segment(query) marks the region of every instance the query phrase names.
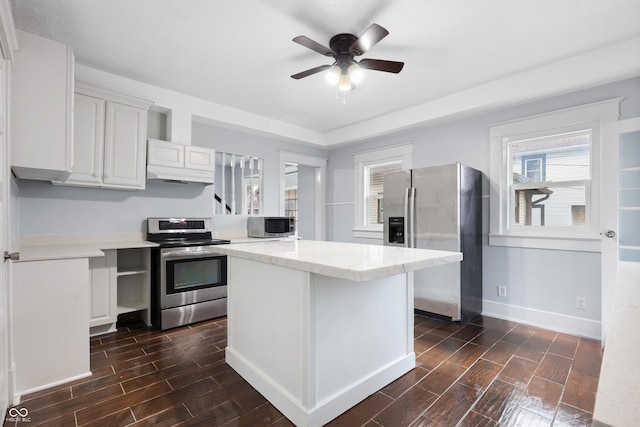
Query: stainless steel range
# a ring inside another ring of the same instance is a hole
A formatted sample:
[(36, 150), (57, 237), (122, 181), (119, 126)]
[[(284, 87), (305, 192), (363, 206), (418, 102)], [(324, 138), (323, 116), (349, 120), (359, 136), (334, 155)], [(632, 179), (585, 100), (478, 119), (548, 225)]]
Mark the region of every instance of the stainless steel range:
[(151, 297), (152, 323), (163, 330), (226, 315), (227, 279), (227, 257), (216, 251), (216, 245), (229, 244), (228, 240), (211, 239), (211, 218), (147, 218), (147, 240), (158, 243), (159, 247), (151, 249), (151, 283), (152, 293)]

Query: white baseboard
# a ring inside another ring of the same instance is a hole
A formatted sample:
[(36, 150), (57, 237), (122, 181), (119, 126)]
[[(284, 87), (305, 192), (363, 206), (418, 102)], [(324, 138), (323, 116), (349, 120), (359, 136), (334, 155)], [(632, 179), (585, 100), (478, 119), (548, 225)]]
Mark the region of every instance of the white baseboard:
[(340, 390), (330, 397), (320, 402), (313, 403), (313, 407), (305, 407), (304, 403), (287, 392), (254, 365), (243, 357), (230, 347), (225, 348), (225, 359), (228, 364), (271, 403), (276, 408), (297, 426), (316, 427), (324, 425), (379, 390), (411, 370), (416, 366), (414, 353), (407, 354), (354, 383)]
[(13, 400), (14, 404), (20, 403), (22, 396), (50, 388), (66, 383), (80, 379), (88, 377), (92, 375), (91, 371), (85, 373), (77, 375), (67, 378), (49, 383), (39, 386), (24, 390), (14, 392)]
[(525, 307), (500, 303), (485, 299), (483, 302), (483, 315), (512, 321), (564, 333), (597, 340), (601, 340), (601, 322), (593, 320)]

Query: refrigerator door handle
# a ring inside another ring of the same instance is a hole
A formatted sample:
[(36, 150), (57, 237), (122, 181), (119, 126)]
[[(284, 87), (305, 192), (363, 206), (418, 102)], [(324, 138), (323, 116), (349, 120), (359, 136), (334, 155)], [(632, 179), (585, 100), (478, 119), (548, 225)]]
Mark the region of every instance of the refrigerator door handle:
[(410, 188), (405, 188), (404, 195), (404, 199), (403, 214), (404, 218), (403, 231), (405, 239), (404, 243), (404, 247), (410, 247), (410, 232), (411, 228), (409, 226), (409, 206), (410, 192)]
[(408, 203), (405, 205), (409, 212), (405, 212), (405, 218), (407, 218), (408, 228), (408, 236), (407, 234), (408, 247), (412, 248), (416, 247), (415, 220), (415, 197), (416, 191), (415, 187), (411, 187), (407, 189), (407, 193)]

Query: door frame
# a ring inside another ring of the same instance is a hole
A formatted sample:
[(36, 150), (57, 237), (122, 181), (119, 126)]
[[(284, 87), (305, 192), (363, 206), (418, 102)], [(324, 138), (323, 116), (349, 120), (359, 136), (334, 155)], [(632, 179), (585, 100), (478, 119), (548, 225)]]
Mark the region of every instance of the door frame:
[(327, 158), (285, 151), (280, 151), (280, 174), (279, 178), (280, 183), (279, 187), (280, 207), (279, 206), (280, 215), (284, 215), (285, 209), (285, 169), (287, 163), (294, 163), (300, 165), (309, 166), (315, 168), (315, 236), (314, 240), (319, 240), (324, 241), (326, 238), (326, 180)]
[[(0, 215), (0, 252), (9, 251), (11, 226), (10, 219), (11, 182), (10, 169), (10, 150), (9, 143), (10, 139), (9, 118), (11, 69), (13, 58), (13, 52), (18, 49), (18, 43), (11, 6), (8, 0), (0, 0), (0, 62), (1, 76), (0, 80), (1, 90), (0, 100), (2, 113), (0, 117), (2, 121), (0, 125), (0, 148), (2, 152), (0, 156), (0, 170), (2, 174), (0, 178), (0, 198), (2, 199)], [(11, 282), (10, 263), (5, 263), (0, 270), (0, 291), (4, 294), (0, 299), (8, 306), (0, 308), (0, 322), (6, 336), (0, 344), (0, 358), (4, 360), (0, 362), (0, 376), (4, 377), (0, 384), (0, 414), (5, 414), (8, 404), (14, 403), (14, 387), (12, 363), (11, 314), (11, 297), (10, 286)]]
[[(640, 130), (640, 117), (617, 121), (605, 123), (602, 128), (602, 139), (601, 202), (600, 233), (602, 238), (601, 253), (601, 297), (602, 301), (601, 316), (601, 342), (604, 346), (613, 310), (615, 287), (618, 281), (618, 268), (619, 264), (618, 253), (619, 248), (618, 241), (619, 225), (618, 221), (619, 165), (619, 139), (621, 134)], [(613, 238), (607, 238), (605, 233), (611, 229), (617, 235)]]

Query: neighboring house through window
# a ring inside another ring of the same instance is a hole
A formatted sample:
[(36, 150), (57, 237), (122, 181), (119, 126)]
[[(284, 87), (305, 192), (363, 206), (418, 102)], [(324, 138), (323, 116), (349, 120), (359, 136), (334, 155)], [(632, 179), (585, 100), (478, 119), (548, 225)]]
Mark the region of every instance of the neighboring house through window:
[(596, 251), (600, 240), (598, 231), (599, 217), (600, 126), (606, 121), (617, 120), (620, 99), (614, 99), (534, 116), (494, 125), (490, 128), (491, 146), (491, 164), (490, 239), (491, 245)]

